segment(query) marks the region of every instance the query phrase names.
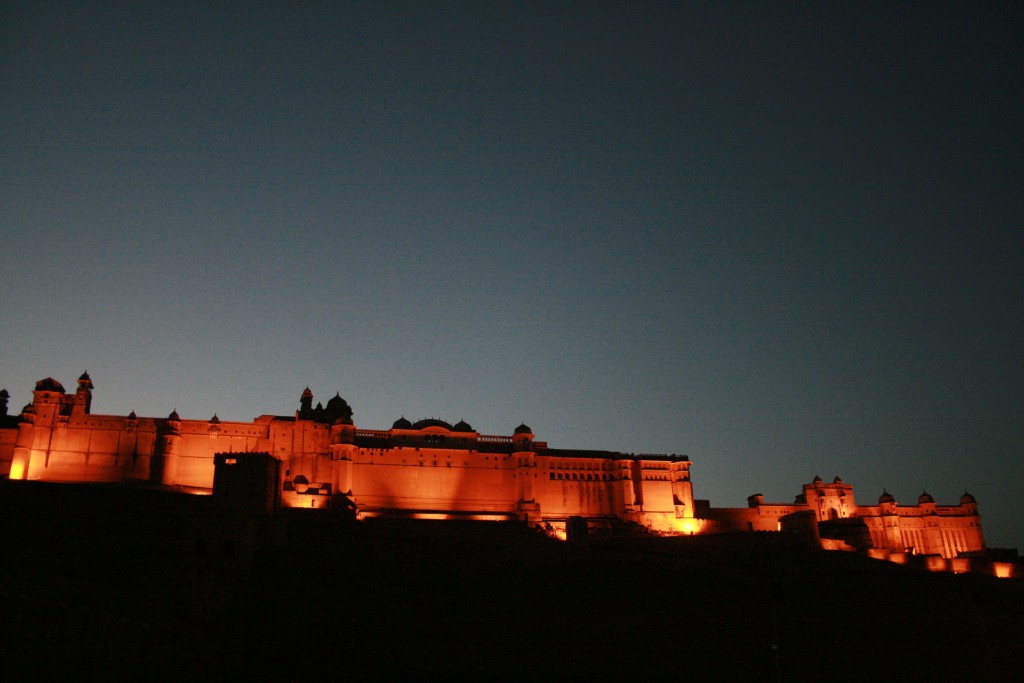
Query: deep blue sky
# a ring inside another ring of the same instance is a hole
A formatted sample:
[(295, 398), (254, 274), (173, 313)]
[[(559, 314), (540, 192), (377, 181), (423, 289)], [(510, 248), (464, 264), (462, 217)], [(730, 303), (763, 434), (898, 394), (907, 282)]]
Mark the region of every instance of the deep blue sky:
[(696, 495), (720, 506), (742, 506), (751, 492), (787, 503), (815, 474), (853, 482), (859, 502), (873, 503), (884, 487), (908, 504), (924, 489), (950, 504), (967, 488), (979, 498), (990, 545), (1024, 547), (1024, 172), (1024, 15), (1019, 4), (711, 3), (244, 3), (213, 10), (200, 3), (12, 3), (0, 8), (0, 385), (11, 391), (13, 411), (30, 401), (33, 382), (51, 374), (70, 388), (86, 368), (96, 383), (93, 412), (249, 420), (262, 413), (290, 414), (307, 383), (321, 401), (341, 390), (362, 428), (387, 428), (398, 416), (465, 419), (483, 433), (507, 434), (522, 420), (552, 446), (691, 454)]

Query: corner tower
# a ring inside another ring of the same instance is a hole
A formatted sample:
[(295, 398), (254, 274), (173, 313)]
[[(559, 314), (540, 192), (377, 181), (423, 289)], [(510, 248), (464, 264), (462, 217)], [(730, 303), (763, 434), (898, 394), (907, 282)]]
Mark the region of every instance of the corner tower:
[(78, 386), (73, 402), (72, 414), (77, 415), (89, 414), (91, 410), (91, 393), (95, 386), (86, 370), (77, 380)]
[(355, 443), (356, 430), (352, 418), (353, 412), (346, 400), (337, 394), (330, 400), (324, 412), (326, 417), (331, 422), (329, 447), (330, 454), (332, 493), (351, 496), (353, 487), (353, 469), (358, 449)]
[(533, 443), (534, 435), (529, 427), (524, 423), (515, 428), (512, 438), (513, 448), (512, 457), (515, 463), (516, 507), (516, 513), (520, 520), (525, 521), (531, 524), (541, 523), (541, 515), (540, 506), (536, 499), (535, 488), (537, 472), (535, 448)]
[(300, 396), (300, 408), (297, 417), (304, 420), (312, 419), (313, 415), (313, 408), (312, 406), (313, 394), (309, 387), (307, 386)]

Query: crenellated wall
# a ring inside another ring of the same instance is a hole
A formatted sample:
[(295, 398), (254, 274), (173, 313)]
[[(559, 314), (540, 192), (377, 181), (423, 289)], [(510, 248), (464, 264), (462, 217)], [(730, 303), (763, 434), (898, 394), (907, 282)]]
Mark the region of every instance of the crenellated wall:
[(828, 483), (816, 477), (791, 504), (766, 503), (758, 493), (750, 497), (747, 508), (713, 508), (704, 500), (695, 508), (688, 457), (550, 448), (522, 424), (509, 436), (482, 435), (463, 422), (453, 425), (432, 418), (414, 424), (402, 418), (389, 430), (360, 430), (351, 422), (352, 410), (339, 395), (314, 409), (308, 387), (294, 416), (262, 416), (250, 422), (183, 419), (175, 411), (163, 419), (91, 414), (93, 382), (83, 373), (73, 395), (51, 377), (36, 383), (32, 402), (17, 418), (6, 414), (7, 393), (0, 394), (0, 473), (15, 479), (68, 482), (133, 482), (176, 487), (206, 493), (213, 489), (216, 455), (259, 453), (277, 463), (281, 506), (319, 508), (342, 505), (363, 515), (409, 515), (503, 519), (563, 525), (569, 517), (584, 517), (595, 523), (630, 522), (665, 533), (705, 533), (729, 531), (778, 531), (802, 515), (838, 544), (869, 544), (872, 549), (953, 558), (985, 549), (976, 501), (966, 493), (958, 506), (938, 506), (924, 493), (916, 506), (898, 506), (886, 492), (875, 506), (857, 506), (852, 486), (838, 478)]
[(90, 414), (92, 382), (84, 374), (76, 394), (69, 394), (51, 377), (38, 383), (31, 403), (11, 428), (1, 430), (0, 447), (9, 442), (6, 473), (10, 478), (62, 482), (138, 482), (209, 492), (213, 487), (217, 454), (267, 453), (280, 464), (281, 505), (288, 507), (329, 507), (342, 497), (364, 515), (411, 514), (523, 519), (535, 523), (562, 523), (572, 515), (596, 520), (616, 518), (664, 531), (678, 530), (680, 519), (694, 516), (688, 458), (677, 456), (636, 456), (610, 452), (549, 449), (522, 424), (512, 436), (487, 436), (437, 420), (384, 430), (359, 430), (350, 422), (351, 411), (340, 397), (314, 410), (307, 390), (294, 417), (262, 416), (251, 422), (182, 419), (175, 411), (164, 419)]
[(816, 477), (812, 483), (805, 485), (793, 504), (765, 503), (760, 493), (748, 498), (748, 508), (705, 508), (701, 516), (713, 522), (720, 529), (734, 531), (774, 531), (782, 529), (786, 517), (800, 513), (811, 515), (821, 529), (822, 541), (829, 534), (836, 534), (834, 541), (852, 540), (865, 531), (871, 548), (893, 554), (934, 555), (949, 559), (985, 551), (985, 546), (978, 507), (972, 496), (965, 493), (958, 505), (936, 505), (928, 494), (924, 492), (915, 506), (898, 505), (891, 495), (884, 491), (877, 506), (860, 506), (855, 503), (853, 487), (837, 477), (830, 484)]
[(883, 509), (883, 506), (863, 507), (858, 510), (858, 516), (863, 518), (871, 534), (872, 542), (875, 547), (892, 552), (906, 552), (914, 554), (940, 555), (945, 558), (955, 558), (961, 555), (981, 551), (986, 547), (976, 504), (968, 503), (957, 506), (935, 506), (930, 509), (926, 506), (895, 506), (891, 512)]

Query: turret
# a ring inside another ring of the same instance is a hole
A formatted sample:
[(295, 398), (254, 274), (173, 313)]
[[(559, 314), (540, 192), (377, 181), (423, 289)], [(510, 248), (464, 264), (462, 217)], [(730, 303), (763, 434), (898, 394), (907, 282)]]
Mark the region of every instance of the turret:
[(174, 485), (178, 483), (178, 473), (180, 455), (179, 451), (180, 439), (181, 419), (175, 408), (165, 419), (159, 427), (159, 436), (154, 453), (157, 457), (153, 475), (154, 479), (165, 485)]
[(353, 486), (353, 464), (358, 450), (355, 441), (356, 429), (351, 419), (352, 412), (348, 405), (339, 395), (329, 401), (326, 411), (319, 406), (317, 412), (324, 416), (331, 416), (330, 437), (331, 480), (333, 493), (351, 495)]
[(300, 396), (300, 408), (298, 417), (301, 419), (312, 419), (313, 415), (313, 410), (312, 406), (313, 394), (308, 386), (307, 386)]
[[(690, 464), (688, 455), (681, 455), (670, 464), (670, 475), (673, 504), (676, 518), (692, 518), (694, 514), (694, 505), (692, 487), (689, 470)], [(748, 506), (755, 507), (763, 503), (763, 494), (754, 494), (748, 498)]]
[(8, 412), (8, 408), (9, 394), (5, 387), (4, 389), (0, 389), (0, 422), (7, 416)]
[(891, 552), (902, 552), (906, 545), (900, 530), (900, 523), (897, 514), (897, 502), (895, 497), (884, 488), (878, 499), (878, 507), (881, 524), (879, 545)]
[(94, 387), (93, 383), (86, 370), (78, 379), (78, 388), (74, 398), (73, 409), (73, 413), (78, 414), (89, 414), (91, 409), (91, 392)]
[(924, 490), (918, 499), (918, 506), (924, 513), (933, 515), (936, 514), (936, 505), (933, 497)]
[(878, 503), (880, 513), (884, 515), (896, 515), (896, 504), (897, 502), (894, 496), (885, 489), (883, 489), (883, 493), (879, 496)]
[(512, 436), (514, 449), (516, 451), (533, 451), (533, 441), (534, 435), (529, 427), (525, 424), (520, 424), (514, 431)]
[(62, 384), (50, 376), (35, 383), (32, 403), (23, 409), (9, 474), (11, 479), (39, 478), (40, 474), (34, 474), (41, 468), (45, 468), (52, 441), (52, 434), (58, 422), (65, 425), (72, 406)]
[(517, 497), (517, 512), (520, 519), (532, 525), (540, 523), (542, 518), (539, 504), (536, 500), (535, 488), (536, 472), (536, 458), (534, 450), (532, 430), (526, 424), (520, 424), (514, 431), (512, 438), (513, 446), (512, 456), (515, 460), (516, 464), (515, 476)]
[(61, 405), (65, 396), (65, 390), (62, 384), (51, 377), (36, 382), (33, 392), (33, 405), (35, 406), (52, 404)]

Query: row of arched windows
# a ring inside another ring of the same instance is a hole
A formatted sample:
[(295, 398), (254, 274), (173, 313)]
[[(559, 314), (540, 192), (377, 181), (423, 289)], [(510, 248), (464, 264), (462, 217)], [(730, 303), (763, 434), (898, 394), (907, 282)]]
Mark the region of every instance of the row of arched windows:
[(563, 473), (549, 472), (549, 480), (582, 481), (613, 481), (616, 479), (614, 475), (603, 473), (591, 474), (593, 473)]

